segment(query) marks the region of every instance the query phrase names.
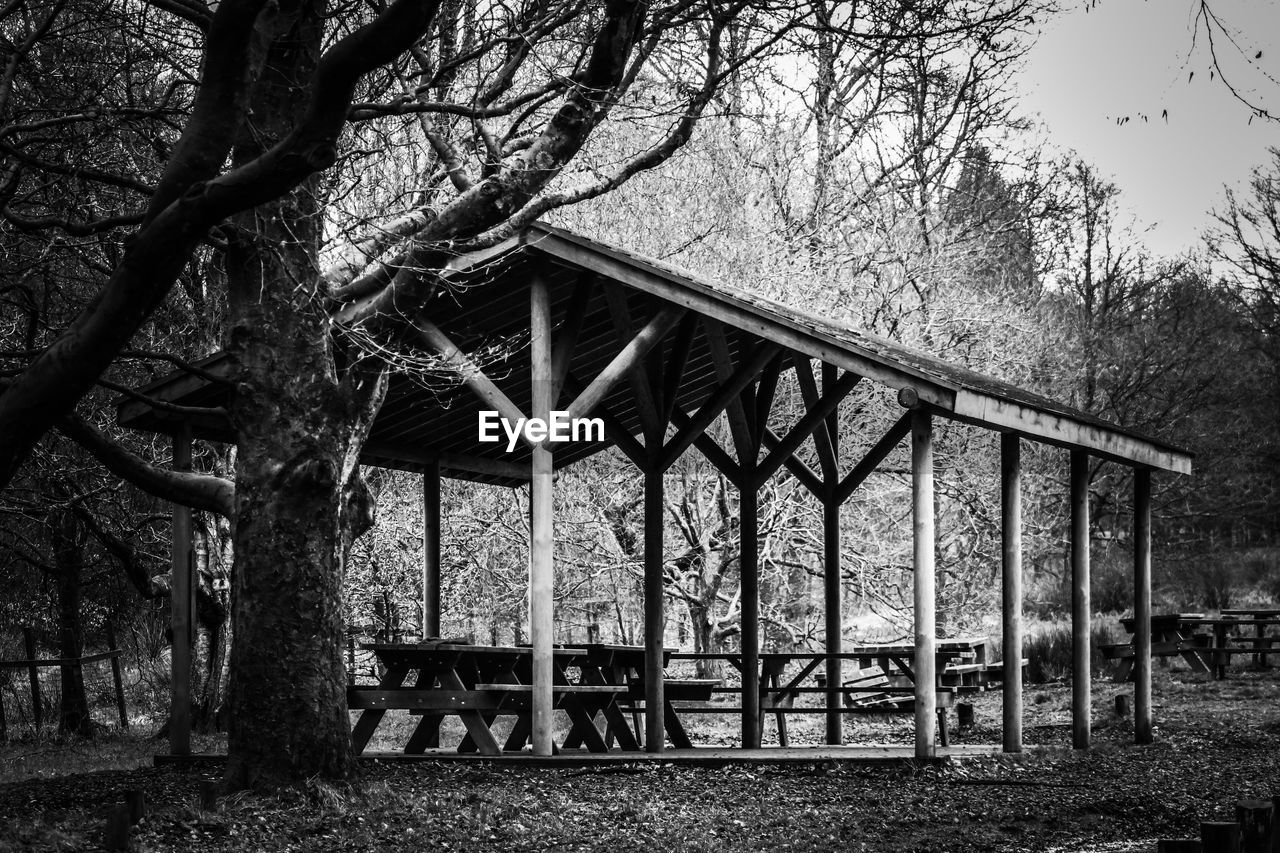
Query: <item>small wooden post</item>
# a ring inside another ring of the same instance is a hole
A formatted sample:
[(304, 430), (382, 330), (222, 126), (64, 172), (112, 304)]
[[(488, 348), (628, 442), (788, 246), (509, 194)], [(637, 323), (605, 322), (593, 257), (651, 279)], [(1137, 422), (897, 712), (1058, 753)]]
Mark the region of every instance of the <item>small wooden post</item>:
[(1280, 826), (1277, 826), (1276, 814), (1280, 814), (1280, 795), (1274, 795), (1271, 799), (1273, 808), (1272, 811), (1272, 826), (1271, 853), (1280, 853)]
[(112, 851), (126, 851), (131, 849), (131, 830), (130, 813), (127, 805), (117, 805), (112, 807), (108, 813), (103, 833), (103, 848)]
[(129, 726), (122, 676), (121, 652), (118, 647), (111, 622), (107, 622), (105, 627), (108, 650), (120, 653), (111, 658), (111, 666), (121, 730), (126, 731)]
[(645, 664), (645, 749), (650, 752), (662, 752), (665, 747), (664, 703), (665, 697), (663, 664), (665, 653), (664, 530), (664, 494), (663, 471), (660, 465), (651, 457), (649, 467), (644, 473), (644, 581)]
[(937, 753), (934, 745), (937, 709), (935, 641), (936, 633), (934, 506), (933, 477), (932, 416), (926, 409), (913, 409), (912, 424), (912, 441), (914, 617), (914, 699), (915, 755), (919, 759), (931, 758)]
[(825, 649), (829, 656), (825, 662), (826, 694), (826, 743), (830, 745), (843, 744), (842, 683), (842, 661), (836, 656), (842, 652), (842, 598), (840, 504), (834, 493), (834, 484), (827, 484), (830, 490), (823, 500), (824, 549), (824, 587)]
[(1240, 853), (1240, 828), (1238, 823), (1232, 822), (1215, 822), (1202, 822), (1200, 825), (1202, 848), (1213, 853)]
[(145, 801), (145, 793), (140, 789), (130, 789), (125, 792), (125, 804), (128, 809), (130, 823), (135, 825), (141, 821), (145, 816), (146, 812)]
[(1139, 744), (1148, 744), (1153, 742), (1151, 621), (1152, 566), (1151, 561), (1151, 473), (1149, 469), (1139, 468), (1134, 470), (1134, 647), (1135, 657), (1133, 677), (1134, 681), (1135, 741)]
[[(192, 528), (192, 516), (189, 508), (174, 503), (172, 511), (171, 578), (170, 592), (172, 645), (171, 650), (171, 700), (169, 732), (170, 753), (174, 755), (190, 755), (191, 704), (190, 697), (192, 608), (191, 604), (193, 589), (191, 572)], [(190, 423), (182, 422), (173, 436), (173, 468), (177, 471), (190, 471), (192, 435)]]
[(28, 669), (30, 688), (32, 698), (34, 731), (38, 734), (42, 726), (42, 711), (38, 668), (35, 664), (37, 652), (33, 628), (23, 627), (24, 646), (27, 658), (30, 663)]
[(1090, 640), (1091, 618), (1090, 593), (1090, 553), (1088, 474), (1089, 458), (1086, 451), (1073, 449), (1070, 456), (1072, 604), (1073, 667), (1072, 686), (1072, 722), (1073, 746), (1077, 749), (1088, 749), (1091, 738), (1091, 657)]
[[(530, 630), (533, 654), (532, 743), (534, 754), (548, 756), (553, 753), (553, 660), (552, 655), (554, 626), (553, 607), (554, 579), (553, 554), (553, 464), (551, 446), (544, 440), (534, 447), (532, 453), (530, 572)], [(535, 276), (531, 283), (532, 416), (549, 422), (554, 382), (552, 363), (551, 312), (546, 281), (540, 276)]]
[(975, 706), (971, 703), (964, 702), (956, 704), (957, 724), (960, 729), (966, 729), (972, 727), (975, 723)]
[(201, 778), (198, 785), (200, 801), (200, 809), (203, 811), (215, 811), (218, 806), (218, 801), (220, 793), (220, 783), (218, 779), (205, 778)]
[(1236, 803), (1236, 816), (1240, 829), (1242, 853), (1271, 853), (1273, 840), (1274, 818), (1273, 803), (1268, 800), (1241, 800)]
[(1122, 717), (1128, 717), (1130, 710), (1130, 704), (1128, 694), (1117, 694), (1114, 698), (1114, 709), (1117, 716)]
[(759, 600), (758, 551), (758, 491), (754, 476), (750, 474), (740, 493), (740, 577), (741, 589), (742, 709), (742, 748), (759, 748), (761, 739), (759, 638), (758, 608)]
[(441, 479), (439, 461), (432, 461), (425, 466), (422, 479), (423, 503), (422, 632), (423, 638), (440, 638), (441, 546)]
[(1004, 752), (1017, 753), (1022, 751), (1023, 725), (1023, 673), (1021, 664), (1023, 644), (1022, 593), (1021, 480), (1020, 437), (1013, 433), (1003, 433), (1001, 437), (1002, 560), (1002, 635), (1003, 659), (1002, 698), (1003, 707), (1002, 728), (1002, 747)]

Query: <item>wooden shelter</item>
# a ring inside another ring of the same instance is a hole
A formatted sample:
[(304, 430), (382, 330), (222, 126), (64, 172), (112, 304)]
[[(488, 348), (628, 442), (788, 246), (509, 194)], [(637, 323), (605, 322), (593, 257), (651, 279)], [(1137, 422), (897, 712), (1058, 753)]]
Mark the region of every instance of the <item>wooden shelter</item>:
[[(550, 226), (538, 224), (491, 248), (454, 258), (443, 274), (448, 288), (416, 322), (422, 343), (464, 380), (448, 389), (430, 389), (410, 375), (396, 374), (364, 450), (366, 464), (424, 472), (424, 634), (439, 633), (440, 477), (514, 486), (531, 483), (530, 627), (534, 658), (533, 741), (535, 753), (551, 754), (551, 684), (554, 472), (614, 445), (634, 463), (644, 477), (644, 597), (646, 662), (646, 749), (663, 750), (663, 472), (690, 447), (696, 448), (740, 490), (741, 554), (742, 746), (759, 747), (759, 599), (757, 492), (782, 467), (816, 496), (824, 509), (826, 653), (841, 653), (840, 507), (895, 446), (910, 435), (913, 493), (916, 756), (930, 757), (936, 748), (933, 431), (935, 417), (959, 421), (1001, 433), (1003, 513), (1003, 646), (1010, 661), (1021, 647), (1020, 449), (1024, 438), (1070, 450), (1074, 650), (1073, 739), (1079, 749), (1090, 744), (1088, 459), (1097, 457), (1135, 468), (1136, 738), (1146, 743), (1152, 736), (1150, 680), (1150, 479), (1152, 471), (1190, 472), (1190, 454), (1176, 447), (901, 345)], [(477, 442), (478, 412), (494, 409), (507, 418), (546, 417), (554, 409), (604, 419), (604, 439), (557, 444), (524, 441), (510, 453), (504, 443)], [(865, 380), (895, 388), (904, 412), (860, 460), (843, 459), (836, 428), (838, 407), (856, 384)], [(175, 463), (188, 461), (191, 436), (233, 441), (229, 425), (217, 416), (193, 419), (133, 398), (119, 407), (121, 425), (175, 436)], [(189, 523), (177, 509), (173, 595), (175, 691), (184, 690), (190, 626)], [(227, 385), (184, 373), (143, 388), (144, 396), (188, 407), (225, 405)], [(794, 370), (807, 411), (785, 436), (773, 433), (767, 422), (779, 377)], [(1005, 674), (1003, 746), (1013, 752), (1021, 747), (1021, 670), (1011, 665)], [(826, 660), (827, 743), (840, 744), (840, 659)], [(185, 751), (185, 701), (179, 695), (173, 709), (174, 753)], [(733, 446), (721, 447), (705, 431), (722, 414), (726, 414)], [(226, 357), (216, 355), (202, 366), (216, 378), (229, 370)], [(807, 440), (815, 443), (816, 471), (795, 453)], [(478, 365), (474, 353), (500, 343), (497, 357)]]

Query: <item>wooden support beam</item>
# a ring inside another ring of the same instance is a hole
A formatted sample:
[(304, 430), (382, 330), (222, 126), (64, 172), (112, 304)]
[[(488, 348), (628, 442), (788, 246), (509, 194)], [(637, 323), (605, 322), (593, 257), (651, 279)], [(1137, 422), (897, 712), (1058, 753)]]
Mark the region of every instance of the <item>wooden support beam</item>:
[[(826, 488), (820, 477), (792, 452), (783, 458), (783, 465), (815, 496), (821, 498)], [(767, 427), (762, 436), (764, 446), (771, 451), (777, 448), (782, 444), (783, 440)], [(755, 471), (752, 476), (759, 476)], [(762, 482), (761, 478), (756, 482)]]
[(1072, 722), (1073, 746), (1077, 749), (1088, 749), (1091, 738), (1091, 658), (1090, 639), (1091, 617), (1090, 594), (1090, 556), (1089, 457), (1086, 450), (1071, 450), (1070, 455), (1071, 535), (1073, 664), (1072, 689)]
[(654, 459), (644, 470), (644, 570), (645, 676), (645, 749), (649, 752), (662, 752), (665, 746), (664, 701), (665, 610), (664, 569), (664, 532), (665, 528), (663, 482), (663, 472)]
[(840, 483), (836, 490), (836, 496), (839, 503), (844, 503), (864, 480), (879, 466), (911, 429), (912, 419), (912, 412), (908, 412), (898, 419), (884, 436), (870, 449), (866, 455)]
[[(836, 458), (835, 441), (836, 436), (832, 427), (833, 420), (838, 417), (838, 408), (831, 411), (820, 426), (812, 434), (821, 473), (825, 483), (835, 484), (839, 475)], [(813, 410), (821, 397), (809, 358), (795, 352), (792, 357), (796, 375), (806, 409)], [(823, 388), (828, 391), (833, 388), (837, 379), (833, 370), (828, 379), (824, 363)]]
[(421, 634), (423, 638), (440, 638), (441, 546), (441, 478), (439, 462), (426, 465), (422, 479), (423, 511), (422, 616)]
[(1017, 753), (1022, 751), (1023, 706), (1022, 661), (1023, 653), (1021, 505), (1021, 476), (1020, 437), (1015, 433), (1002, 433), (1001, 438), (1002, 568), (1002, 655), (1004, 662), (1002, 698), (1003, 704), (1002, 746), (1004, 752)]
[[(744, 472), (753, 469), (757, 461), (760, 445), (753, 434), (747, 414), (747, 401), (754, 405), (754, 391), (749, 382), (742, 387), (737, 395), (729, 400), (725, 410), (739, 463)], [(703, 323), (716, 372), (722, 385), (726, 385), (734, 373), (731, 353), (723, 324), (704, 316)]]
[(928, 410), (923, 408), (911, 411), (912, 467), (914, 648), (914, 702), (915, 758), (930, 759), (936, 754), (934, 741), (937, 721), (936, 668), (935, 646), (936, 630), (934, 495), (932, 420)]
[[(655, 446), (661, 442), (665, 427), (660, 418), (659, 408), (652, 385), (652, 379), (643, 361), (631, 365), (627, 373), (632, 388), (646, 441), (646, 446)], [(618, 339), (622, 342), (629, 341), (634, 333), (625, 290), (617, 284), (609, 283), (604, 288), (606, 299)]]
[[(188, 507), (174, 504), (172, 508), (171, 576), (170, 591), (172, 647), (171, 652), (171, 702), (169, 726), (169, 746), (171, 755), (190, 755), (192, 634), (194, 611), (192, 605), (194, 590), (192, 571), (192, 513)], [(173, 437), (173, 470), (178, 471), (191, 471), (192, 449), (192, 435), (190, 423), (181, 422)]]
[[(842, 632), (843, 628), (842, 597), (840, 506), (833, 493), (829, 493), (823, 504), (824, 562), (823, 570), (825, 633), (825, 651), (829, 656), (842, 654)], [(842, 661), (836, 657), (829, 657), (825, 662), (827, 690), (826, 697), (826, 743), (830, 745), (843, 744), (843, 721)], [(796, 368), (807, 370), (807, 364)]]
[(792, 455), (815, 430), (824, 425), (826, 416), (837, 409), (840, 403), (862, 377), (846, 372), (836, 383), (834, 387), (826, 391), (815, 407), (811, 408), (780, 442), (777, 446), (773, 447), (758, 469), (758, 476), (763, 480), (772, 475), (783, 463), (787, 457)]
[(1151, 552), (1151, 470), (1144, 468), (1134, 469), (1134, 636), (1135, 640), (1134, 681), (1135, 740), (1139, 745), (1153, 742), (1151, 618), (1152, 569)]
[(565, 318), (558, 333), (553, 347), (552, 368), (553, 381), (552, 396), (552, 407), (557, 406), (564, 387), (564, 381), (571, 363), (589, 306), (594, 282), (594, 274), (584, 271), (579, 276), (566, 311)]
[(741, 744), (744, 749), (759, 749), (761, 736), (760, 698), (759, 623), (758, 508), (758, 496), (755, 477), (743, 477), (748, 481), (740, 493), (740, 583), (741, 625), (740, 635), (742, 658), (741, 689)]
[[(533, 658), (532, 681), (532, 745), (534, 754), (550, 756), (553, 752), (553, 682), (554, 674), (552, 652), (554, 640), (553, 595), (554, 588), (553, 543), (553, 462), (550, 442), (539, 442), (533, 446), (531, 500), (530, 580), (530, 629)], [(532, 408), (534, 417), (549, 419), (552, 405), (551, 392), (553, 388), (550, 302), (545, 281), (536, 276), (531, 284), (531, 320)]]
[[(693, 436), (692, 443), (735, 487), (741, 488), (743, 480), (741, 468), (734, 459), (703, 431), (693, 431), (689, 428), (695, 421), (678, 406), (672, 411), (672, 422), (682, 434), (688, 432)], [(671, 464), (666, 461), (666, 449), (665, 448), (662, 463), (664, 470)]]
[[(588, 416), (622, 378), (642, 367), (644, 358), (678, 322), (684, 313), (684, 309), (676, 306), (666, 306), (624, 345), (622, 349), (583, 391), (579, 393), (567, 409), (570, 420)], [(654, 417), (659, 417), (655, 410)]]
[[(608, 408), (599, 404), (594, 411), (594, 416), (600, 418), (605, 426), (606, 434), (623, 453), (635, 464), (643, 470), (648, 458), (645, 447), (629, 433), (620, 419)], [(578, 394), (585, 386), (571, 373), (565, 377), (565, 388), (571, 393)]]
[(779, 379), (786, 363), (787, 357), (785, 353), (780, 352), (777, 356), (770, 360), (761, 374), (756, 391), (753, 432), (758, 438), (768, 426), (768, 420), (774, 400)]
[[(752, 357), (739, 365), (727, 379), (723, 379), (714, 393), (704, 402), (695, 415), (684, 423), (676, 423), (678, 432), (666, 445), (662, 452), (661, 461), (664, 468), (669, 468), (705, 431), (730, 403), (738, 399), (739, 393), (751, 383), (778, 351), (774, 345), (765, 345), (755, 352)], [(672, 407), (673, 418), (678, 407)]]
[[(525, 418), (524, 414), (479, 367), (472, 359), (460, 350), (444, 332), (428, 320), (420, 316), (416, 322), (415, 327), (424, 342), (438, 353), (452, 371), (459, 376), (472, 392), (486, 405), (499, 412), (500, 416), (513, 424)], [(526, 443), (534, 447), (537, 443), (525, 438)], [(550, 382), (550, 368), (549, 363), (547, 367), (548, 382)]]
[(678, 398), (685, 371), (699, 325), (700, 319), (696, 313), (688, 312), (682, 318), (677, 328), (670, 355), (663, 377), (663, 389), (660, 414), (663, 423), (669, 423)]

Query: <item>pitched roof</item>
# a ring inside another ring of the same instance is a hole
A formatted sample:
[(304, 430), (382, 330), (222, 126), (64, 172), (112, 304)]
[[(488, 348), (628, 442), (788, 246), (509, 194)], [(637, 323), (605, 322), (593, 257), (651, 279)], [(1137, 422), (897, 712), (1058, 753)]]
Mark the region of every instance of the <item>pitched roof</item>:
[[(431, 319), (466, 352), (493, 342), (507, 342), (486, 369), (517, 406), (530, 410), (529, 375), (527, 281), (536, 273), (548, 282), (555, 325), (563, 325), (575, 301), (585, 299), (582, 283), (588, 276), (623, 289), (625, 309), (637, 321), (655, 315), (663, 305), (677, 304), (706, 321), (718, 321), (730, 332), (730, 348), (737, 364), (767, 340), (790, 352), (824, 361), (899, 390), (903, 402), (917, 401), (942, 416), (1070, 448), (1128, 464), (1189, 473), (1192, 454), (1171, 444), (1080, 411), (1043, 396), (852, 327), (541, 222), (491, 248), (455, 258), (441, 276), (450, 286), (431, 306)], [(492, 482), (516, 482), (527, 477), (529, 454), (524, 446), (509, 454), (503, 445), (480, 445), (475, 439), (479, 402), (463, 387), (425, 387), (420, 378), (404, 373), (396, 376), (366, 446), (366, 462), (394, 467), (414, 467), (436, 459), (453, 476)], [(595, 298), (583, 310), (582, 329), (569, 366), (571, 381), (582, 385), (596, 376), (617, 353), (617, 305)], [(694, 336), (671, 405), (691, 413), (714, 393), (719, 381), (706, 337)], [(226, 404), (226, 388), (189, 376), (173, 376), (147, 387), (145, 393), (176, 403), (201, 406)], [(615, 429), (633, 435), (641, 432), (641, 417), (627, 383), (619, 383), (601, 402)], [(127, 426), (168, 432), (163, 416), (138, 401), (123, 402), (119, 421)], [(615, 443), (612, 437), (603, 442), (581, 442), (556, 451), (557, 467), (579, 460)], [(226, 424), (196, 424), (196, 432), (210, 438), (230, 438)], [(214, 356), (207, 366), (215, 375), (229, 370), (225, 357)], [(674, 348), (670, 336), (656, 351), (666, 360)]]

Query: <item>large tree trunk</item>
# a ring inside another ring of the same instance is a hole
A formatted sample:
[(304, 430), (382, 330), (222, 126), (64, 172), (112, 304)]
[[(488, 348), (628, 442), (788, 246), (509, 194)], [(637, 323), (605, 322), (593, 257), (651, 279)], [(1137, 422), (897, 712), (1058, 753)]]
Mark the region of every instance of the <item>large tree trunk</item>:
[[(271, 788), (315, 776), (340, 779), (353, 775), (343, 650), (344, 466), (351, 417), (334, 368), (330, 324), (314, 289), (321, 222), (314, 178), (285, 197), (238, 218), (227, 254), (235, 392), (232, 415), (238, 436), (233, 586), (233, 644), (230, 657), (228, 787)], [(297, 81), (309, 79), (319, 51), (323, 20), (317, 8), (303, 7), (288, 34), (275, 42), (254, 98), (253, 117), (236, 148), (236, 160), (246, 162), (288, 130), (300, 105)]]

